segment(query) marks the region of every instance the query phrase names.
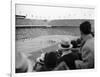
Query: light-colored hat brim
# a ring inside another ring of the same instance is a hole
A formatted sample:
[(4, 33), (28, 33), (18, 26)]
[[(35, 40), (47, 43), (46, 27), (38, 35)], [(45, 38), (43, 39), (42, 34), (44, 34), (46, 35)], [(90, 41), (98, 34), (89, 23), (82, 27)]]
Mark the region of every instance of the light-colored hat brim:
[(68, 49), (72, 48), (72, 44), (70, 44), (70, 47), (66, 48), (62, 47), (60, 43), (59, 46), (58, 44), (59, 49)]

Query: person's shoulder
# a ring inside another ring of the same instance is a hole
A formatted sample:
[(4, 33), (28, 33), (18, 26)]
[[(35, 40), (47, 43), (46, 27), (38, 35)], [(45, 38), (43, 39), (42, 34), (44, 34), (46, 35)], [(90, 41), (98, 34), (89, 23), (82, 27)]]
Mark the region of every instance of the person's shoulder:
[(92, 38), (87, 41), (89, 42), (94, 42), (94, 38)]
[(83, 49), (87, 49), (94, 50), (94, 38), (90, 38), (92, 39), (87, 40), (83, 48)]
[(94, 38), (90, 38), (92, 39), (87, 40), (86, 45), (90, 46), (94, 45)]

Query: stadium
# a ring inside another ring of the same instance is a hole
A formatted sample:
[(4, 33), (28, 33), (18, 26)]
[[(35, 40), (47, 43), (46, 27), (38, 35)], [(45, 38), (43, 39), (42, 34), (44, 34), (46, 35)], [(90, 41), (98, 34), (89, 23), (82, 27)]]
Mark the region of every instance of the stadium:
[[(16, 19), (15, 34), (16, 32), (15, 37), (16, 37), (15, 42), (16, 43), (15, 46), (16, 50), (15, 51), (15, 67), (17, 68), (21, 66), (21, 62), (22, 64), (24, 63), (24, 67), (26, 68), (27, 67), (26, 62), (25, 64), (23, 60), (23, 58), (21, 61), (22, 54), (26, 60), (26, 57), (28, 61), (30, 64), (28, 65), (30, 65), (28, 69), (28, 72), (33, 72), (34, 70), (32, 69), (34, 66), (38, 58), (39, 57), (40, 57), (42, 53), (46, 53), (51, 51), (55, 51), (59, 50), (59, 46), (62, 42), (63, 41), (67, 42), (65, 41), (71, 42), (71, 40), (75, 40), (79, 38), (80, 38), (80, 33), (79, 26), (82, 22), (87, 21), (89, 21), (91, 24), (92, 28), (92, 32), (94, 32), (94, 19), (92, 18), (91, 17), (89, 9), (88, 10), (89, 12), (87, 13), (86, 11), (85, 16), (86, 14), (90, 15), (90, 19), (87, 15), (87, 18), (84, 17), (84, 16), (79, 19), (79, 16), (78, 18), (74, 18), (73, 16), (69, 19), (70, 18), (66, 18), (61, 15), (59, 15), (61, 16), (57, 18), (55, 17), (51, 17), (51, 19), (45, 18), (46, 17), (42, 18), (43, 17), (37, 18), (39, 17), (35, 18), (30, 18), (26, 15), (22, 14), (19, 13), (21, 12), (16, 12), (15, 18)], [(21, 6), (21, 8), (23, 7), (21, 5), (17, 6), (19, 5), (15, 6), (18, 7)], [(20, 11), (21, 9), (20, 10), (18, 10), (18, 8), (15, 10), (18, 11)], [(32, 14), (31, 17), (33, 17)], [(25, 9), (25, 4), (24, 7)], [(82, 14), (84, 13), (83, 11)], [(75, 14), (77, 14), (76, 12)], [(20, 51), (20, 55), (19, 53)], [(69, 13), (70, 15), (70, 12)]]

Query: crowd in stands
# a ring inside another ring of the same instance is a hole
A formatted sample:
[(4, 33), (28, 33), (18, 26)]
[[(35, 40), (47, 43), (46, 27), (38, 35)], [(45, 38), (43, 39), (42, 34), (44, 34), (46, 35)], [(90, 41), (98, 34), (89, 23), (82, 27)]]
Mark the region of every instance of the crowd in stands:
[[(41, 71), (52, 71), (65, 70), (69, 70), (84, 69), (89, 69), (94, 68), (94, 35), (91, 31), (91, 23), (87, 21), (86, 21), (80, 24), (80, 31), (81, 35), (80, 38), (69, 41), (71, 42), (65, 41), (60, 44), (61, 48), (57, 50), (49, 52), (43, 53), (42, 53), (40, 57), (37, 58), (35, 64), (32, 68), (32, 71), (40, 72)], [(29, 71), (25, 71), (28, 69), (23, 70), (22, 71), (23, 67), (19, 67), (21, 68), (17, 68), (16, 71), (15, 69), (16, 73), (28, 72)]]

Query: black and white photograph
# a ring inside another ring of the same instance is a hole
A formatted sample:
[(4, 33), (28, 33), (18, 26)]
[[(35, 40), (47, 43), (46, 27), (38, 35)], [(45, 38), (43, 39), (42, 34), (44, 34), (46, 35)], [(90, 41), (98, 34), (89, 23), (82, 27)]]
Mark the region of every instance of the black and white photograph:
[(25, 73), (44, 72), (56, 71), (81, 70), (79, 71), (86, 69), (94, 69), (95, 67), (95, 52), (94, 45), (95, 31), (95, 27), (94, 22), (95, 24), (94, 15), (94, 9), (96, 9), (91, 7), (63, 6), (49, 5), (29, 4), (22, 4), (18, 3), (20, 4), (15, 4), (15, 73)]

